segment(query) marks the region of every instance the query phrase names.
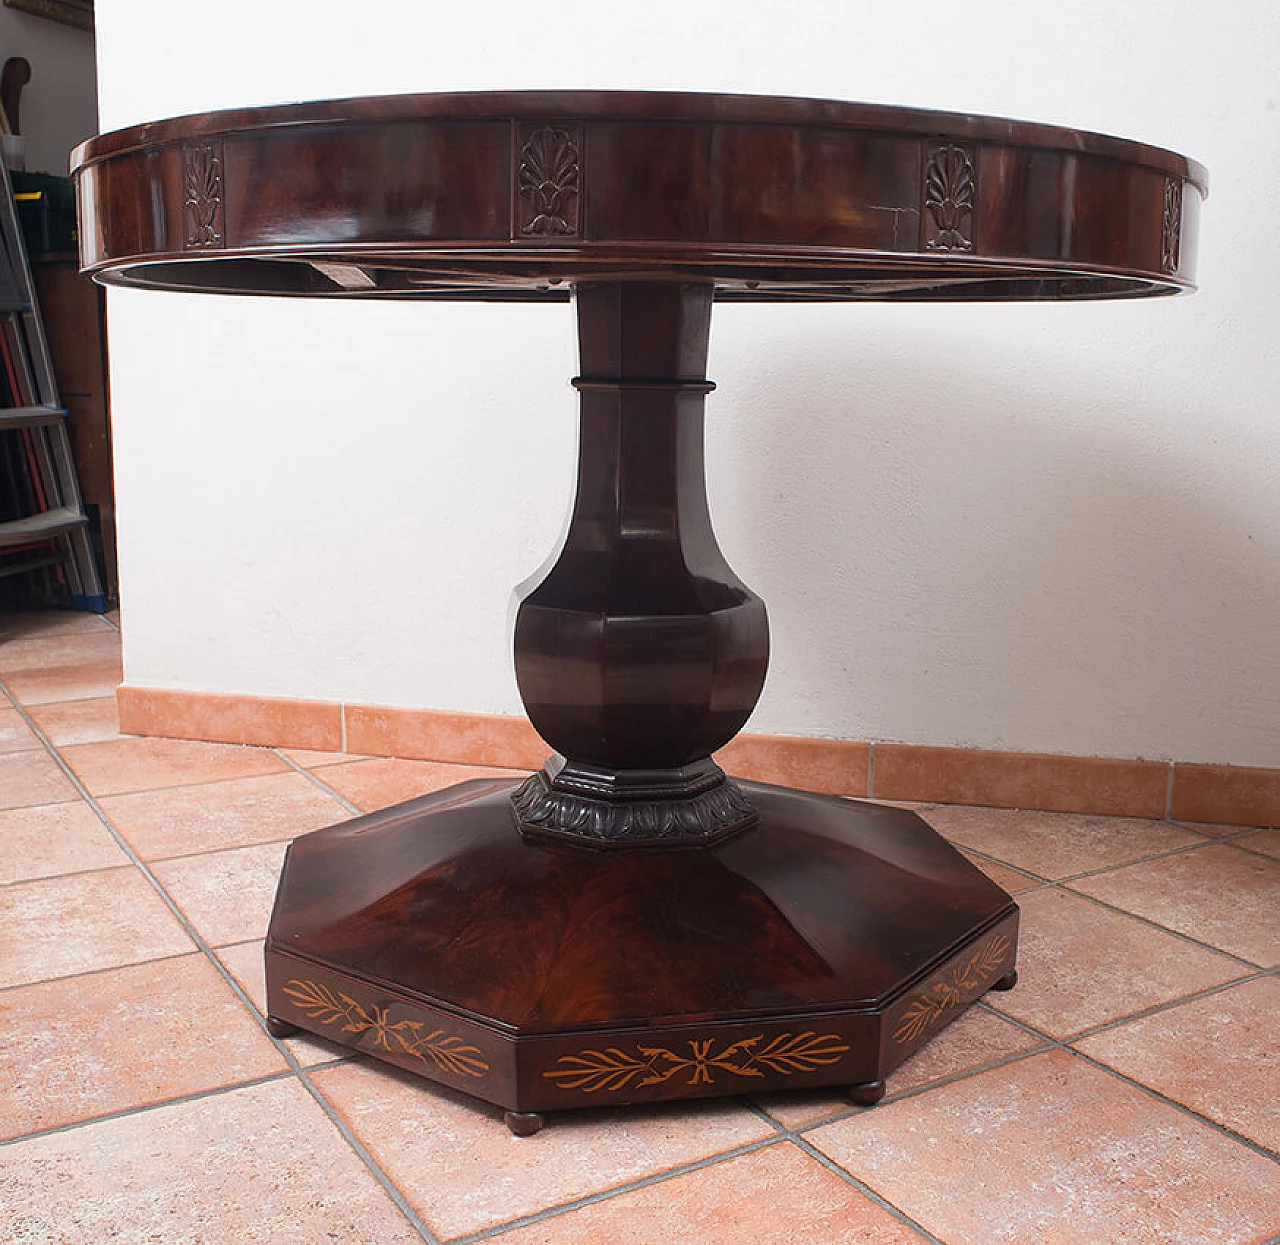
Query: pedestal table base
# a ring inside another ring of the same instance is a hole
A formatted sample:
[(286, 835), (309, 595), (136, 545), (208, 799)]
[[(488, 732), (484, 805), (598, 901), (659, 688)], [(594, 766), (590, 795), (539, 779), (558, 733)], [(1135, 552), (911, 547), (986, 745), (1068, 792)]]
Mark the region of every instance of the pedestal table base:
[(274, 1028), (297, 1026), (505, 1108), (514, 1133), (536, 1132), (542, 1111), (841, 1085), (863, 1104), (879, 1099), (886, 1076), (986, 990), (1008, 984), (1016, 957), (1018, 909), (1004, 892), (910, 811), (749, 783), (740, 786), (760, 815), (756, 826), (706, 847), (599, 850), (521, 834), (510, 801), (516, 782), (476, 780), (297, 839), (288, 851), (266, 945), (268, 1007)]

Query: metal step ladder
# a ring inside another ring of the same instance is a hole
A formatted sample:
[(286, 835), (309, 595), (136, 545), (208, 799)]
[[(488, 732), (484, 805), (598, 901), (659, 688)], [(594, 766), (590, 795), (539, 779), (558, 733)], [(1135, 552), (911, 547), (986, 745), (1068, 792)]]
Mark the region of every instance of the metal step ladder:
[(0, 524), (0, 550), (31, 549), (31, 558), (0, 565), (0, 577), (59, 564), (65, 569), (73, 607), (100, 613), (108, 608), (88, 534), (88, 518), (84, 512), (67, 428), (67, 413), (61, 406), (8, 172), (0, 161), (0, 330), (8, 334), (7, 350), (21, 405), (0, 409), (0, 431), (31, 429), (30, 445), (45, 509)]

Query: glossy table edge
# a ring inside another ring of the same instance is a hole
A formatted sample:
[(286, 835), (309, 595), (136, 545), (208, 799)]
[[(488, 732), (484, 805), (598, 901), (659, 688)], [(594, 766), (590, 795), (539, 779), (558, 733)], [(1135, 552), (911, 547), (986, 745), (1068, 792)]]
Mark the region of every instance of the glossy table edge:
[(71, 170), (143, 146), (277, 127), (441, 120), (554, 119), (664, 121), (850, 128), (927, 136), (936, 135), (1101, 156), (1147, 166), (1188, 180), (1207, 198), (1208, 171), (1196, 161), (1164, 148), (1078, 128), (985, 115), (836, 100), (761, 95), (642, 91), (487, 91), (356, 97), (232, 109), (185, 115), (130, 126), (83, 141), (71, 152)]
[(105, 283), (198, 292), (333, 297), (561, 300), (575, 284), (623, 279), (711, 283), (722, 301), (982, 301), (1123, 298), (1181, 293), (1193, 288), (1204, 170), (1168, 151), (1051, 126), (880, 106), (759, 97), (647, 93), (496, 93), (379, 97), (213, 113), (135, 127), (82, 144), (73, 171), (79, 193), (82, 269)]

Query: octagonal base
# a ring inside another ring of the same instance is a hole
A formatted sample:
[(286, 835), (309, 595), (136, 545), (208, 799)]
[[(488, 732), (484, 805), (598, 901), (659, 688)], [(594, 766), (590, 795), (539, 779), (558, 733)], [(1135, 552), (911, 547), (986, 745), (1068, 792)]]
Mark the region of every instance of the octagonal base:
[(910, 811), (749, 783), (740, 786), (760, 816), (756, 827), (711, 847), (603, 852), (520, 836), (509, 800), (517, 782), (476, 780), (297, 839), (288, 850), (266, 945), (268, 1007), (272, 1021), (292, 1024), (521, 1114), (557, 1109), (878, 1082), (1015, 967), (1019, 910), (1006, 894)]

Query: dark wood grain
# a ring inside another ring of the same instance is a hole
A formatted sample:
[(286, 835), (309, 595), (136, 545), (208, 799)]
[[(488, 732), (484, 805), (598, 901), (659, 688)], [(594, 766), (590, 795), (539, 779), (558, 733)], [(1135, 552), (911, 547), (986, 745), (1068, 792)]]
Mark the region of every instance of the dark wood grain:
[(912, 812), (728, 780), (709, 757), (742, 727), (762, 690), (769, 651), (765, 608), (722, 558), (708, 515), (702, 456), (706, 350), (713, 299), (1083, 299), (1173, 294), (1192, 288), (1203, 168), (1168, 151), (1074, 130), (979, 117), (807, 100), (665, 94), (531, 92), (391, 97), (251, 109), (157, 122), (95, 139), (76, 150), (83, 267), (104, 282), (168, 289), (329, 297), (577, 299), (582, 433), (576, 497), (564, 544), (546, 575), (523, 591), (515, 626), (516, 678), (532, 721), (556, 754), (526, 781), (472, 782), (297, 839), (288, 851), (265, 948), (270, 1031), (300, 1027), (505, 1107), (510, 1129), (526, 1136), (554, 1109), (843, 1084), (863, 1106), (883, 1095), (885, 1077), (987, 990), (1016, 983), (1017, 905)]
[[(1192, 286), (1199, 202), (1208, 188), (1204, 169), (1172, 152), (1081, 131), (965, 115), (798, 99), (640, 93), (534, 92), (368, 98), (215, 113), (140, 126), (87, 142), (72, 156), (82, 202), (82, 256), (85, 268), (108, 282), (227, 292), (406, 298), (567, 298), (570, 283), (628, 277), (711, 281), (719, 298), (964, 300), (1120, 297), (1172, 293)], [(964, 244), (940, 247), (929, 197), (931, 161), (938, 150), (962, 150), (972, 169)], [(217, 238), (191, 237), (192, 159), (217, 162)], [(568, 217), (537, 211), (531, 197), (541, 185), (567, 206)], [(1179, 201), (1175, 246), (1167, 246), (1165, 200), (1171, 184)], [(349, 265), (352, 284), (333, 265)]]
[[(1003, 892), (911, 812), (744, 782), (760, 820), (756, 828), (714, 846), (686, 851), (592, 851), (522, 837), (507, 812), (513, 782), (478, 780), (299, 839), (290, 847), (267, 943), (268, 997), (271, 1015), (510, 1108), (524, 1111), (868, 1082), (883, 1078), (1008, 971), (1016, 958), (1017, 908)], [(482, 1052), (488, 1070), (433, 1068), (397, 1038), (438, 1031)], [(616, 1084), (605, 1073), (577, 1084), (574, 1073), (609, 1049), (620, 1052)], [(703, 1042), (722, 1060), (700, 1074), (687, 1060)], [(794, 1061), (753, 1062), (752, 1056), (792, 1042)]]
[(762, 690), (769, 656), (765, 604), (732, 573), (712, 531), (705, 486), (702, 407), (711, 384), (705, 379), (712, 285), (617, 281), (576, 287), (581, 373), (574, 383), (581, 397), (578, 482), (570, 524), (557, 560), (541, 581), (524, 591), (515, 620), (515, 668), (521, 696), (534, 727), (561, 756), (530, 782), (516, 804), (529, 832), (571, 832), (604, 843), (717, 837), (751, 823), (751, 809), (709, 758), (744, 726)]

